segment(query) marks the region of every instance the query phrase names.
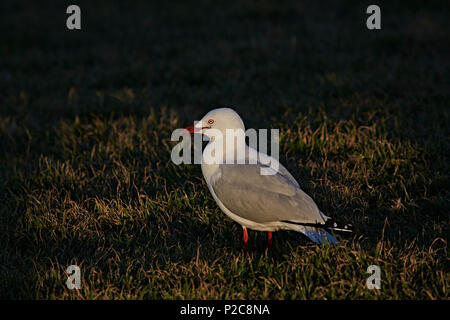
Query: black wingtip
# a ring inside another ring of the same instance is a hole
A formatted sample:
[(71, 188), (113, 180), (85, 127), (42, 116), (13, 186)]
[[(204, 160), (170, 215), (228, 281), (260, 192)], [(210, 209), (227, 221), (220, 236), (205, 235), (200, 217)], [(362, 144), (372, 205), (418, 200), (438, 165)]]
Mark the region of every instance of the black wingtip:
[(353, 225), (351, 224), (343, 224), (338, 222), (333, 219), (328, 219), (324, 225), (324, 228), (330, 230), (340, 232), (344, 232), (353, 233), (354, 231)]
[(353, 233), (354, 231), (353, 225), (349, 224), (343, 224), (336, 221), (330, 218), (324, 223), (307, 223), (297, 222), (286, 220), (281, 221), (284, 222), (293, 224), (306, 226), (324, 229), (338, 232), (349, 233)]

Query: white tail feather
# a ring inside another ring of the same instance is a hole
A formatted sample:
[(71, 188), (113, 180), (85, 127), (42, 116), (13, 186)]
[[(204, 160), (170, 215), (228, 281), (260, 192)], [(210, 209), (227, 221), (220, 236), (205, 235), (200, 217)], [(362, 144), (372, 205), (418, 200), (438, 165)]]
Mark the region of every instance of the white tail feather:
[(334, 237), (329, 233), (323, 229), (305, 226), (298, 226), (295, 230), (303, 233), (309, 238), (316, 243), (319, 244), (323, 245), (328, 244), (337, 244), (338, 242), (335, 237)]

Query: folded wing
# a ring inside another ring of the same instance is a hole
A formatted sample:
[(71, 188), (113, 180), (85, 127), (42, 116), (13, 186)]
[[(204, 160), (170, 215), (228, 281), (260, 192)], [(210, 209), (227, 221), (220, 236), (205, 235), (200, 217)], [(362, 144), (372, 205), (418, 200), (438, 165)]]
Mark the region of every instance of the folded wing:
[(311, 198), (299, 188), (298, 184), (284, 167), (281, 167), (279, 171), (274, 175), (261, 175), (261, 168), (265, 165), (259, 164), (223, 164), (219, 166), (219, 169), (210, 181), (212, 187), (216, 195), (227, 209), (241, 217), (259, 223), (282, 221), (289, 221), (301, 223), (324, 224), (327, 218), (318, 210), (317, 206)]

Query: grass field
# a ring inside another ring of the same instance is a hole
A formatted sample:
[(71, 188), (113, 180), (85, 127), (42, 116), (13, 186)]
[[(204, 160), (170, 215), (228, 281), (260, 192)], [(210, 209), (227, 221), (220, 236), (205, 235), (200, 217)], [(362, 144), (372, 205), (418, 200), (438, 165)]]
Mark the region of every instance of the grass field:
[[(144, 1), (128, 2), (101, 1), (96, 5), (86, 1), (77, 1), (82, 11), (82, 31), (68, 31), (65, 26), (67, 3), (3, 1), (0, 7), (0, 205), (0, 299), (449, 299), (450, 264), (448, 259), (450, 140), (450, 47), (448, 39), (450, 22), (444, 1), (416, 1), (380, 2), (383, 29), (369, 32), (365, 26), (367, 2), (333, 1), (320, 5), (315, 1), (240, 1), (232, 5), (224, 1), (195, 1), (195, 5), (176, 1), (161, 6)], [(249, 128), (280, 128), (280, 159), (325, 214), (354, 225), (358, 232), (332, 247), (318, 247), (297, 232), (275, 232), (273, 252), (266, 252), (266, 234), (250, 231), (249, 256), (242, 253), (242, 228), (223, 214), (212, 199), (197, 165), (174, 165), (170, 160), (172, 130), (192, 124), (213, 107), (228, 106), (238, 111)], [(71, 291), (66, 288), (66, 268), (73, 263), (81, 267), (83, 288)], [(368, 290), (365, 285), (368, 265), (380, 265), (382, 290)]]

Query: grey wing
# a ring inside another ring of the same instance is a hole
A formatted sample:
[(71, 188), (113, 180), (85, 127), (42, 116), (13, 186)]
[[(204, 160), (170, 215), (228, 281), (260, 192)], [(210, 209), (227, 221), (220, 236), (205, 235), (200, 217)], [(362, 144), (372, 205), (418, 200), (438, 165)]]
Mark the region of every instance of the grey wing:
[(298, 183), (295, 179), (284, 166), (280, 163), (279, 166), (279, 173), (293, 184), (298, 188), (300, 188), (299, 184)]
[[(276, 160), (266, 154), (257, 152), (256, 150), (247, 146), (246, 147), (245, 153), (246, 163), (251, 163), (249, 159), (250, 157), (250, 152), (252, 151), (256, 153), (260, 158), (264, 158), (267, 163), (272, 163), (272, 161), (276, 161), (278, 164), (278, 173), (298, 188), (301, 188), (296, 180), (284, 166)], [(262, 167), (269, 167), (263, 164), (262, 164), (258, 159), (257, 163)]]
[(312, 199), (298, 187), (298, 183), (292, 183), (292, 175), (286, 176), (281, 169), (274, 175), (260, 175), (261, 164), (221, 164), (217, 173), (210, 182), (215, 194), (219, 198), (223, 205), (233, 213), (243, 218), (260, 223), (280, 221), (290, 221), (302, 223), (325, 223), (324, 217), (320, 212)]

